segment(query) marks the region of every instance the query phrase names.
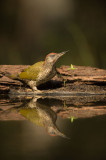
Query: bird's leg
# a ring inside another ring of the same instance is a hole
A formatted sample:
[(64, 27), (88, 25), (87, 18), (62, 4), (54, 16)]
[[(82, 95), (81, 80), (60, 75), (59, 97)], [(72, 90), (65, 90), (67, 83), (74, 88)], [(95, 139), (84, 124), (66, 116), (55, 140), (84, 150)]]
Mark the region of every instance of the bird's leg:
[(37, 106), (37, 101), (40, 97), (41, 99), (41, 96), (34, 96), (32, 100), (31, 98), (31, 101), (27, 104), (29, 108), (36, 108)]
[(37, 89), (36, 85), (36, 81), (30, 80), (32, 81), (27, 82), (27, 83), (31, 88), (34, 92), (41, 92)]

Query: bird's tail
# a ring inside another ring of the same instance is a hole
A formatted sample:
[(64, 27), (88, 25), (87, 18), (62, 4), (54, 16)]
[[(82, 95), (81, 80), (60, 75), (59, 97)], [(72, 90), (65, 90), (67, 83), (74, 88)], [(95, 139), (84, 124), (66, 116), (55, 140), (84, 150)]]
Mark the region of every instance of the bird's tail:
[(16, 74), (11, 74), (8, 72), (0, 72), (0, 74), (2, 77), (5, 76), (11, 79), (16, 80), (18, 79), (18, 75)]

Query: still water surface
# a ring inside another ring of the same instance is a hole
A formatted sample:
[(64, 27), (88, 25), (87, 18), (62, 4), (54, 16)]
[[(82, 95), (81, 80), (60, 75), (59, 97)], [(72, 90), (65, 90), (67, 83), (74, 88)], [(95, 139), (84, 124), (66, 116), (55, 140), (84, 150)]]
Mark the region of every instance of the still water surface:
[[(90, 159), (97, 160), (106, 160), (106, 115), (101, 115), (84, 118), (78, 118), (73, 117), (73, 120), (69, 118), (64, 118), (58, 114), (52, 113), (51, 108), (44, 104), (43, 114), (49, 114), (45, 121), (45, 117), (42, 120), (42, 113), (41, 115), (42, 109), (42, 105), (36, 105), (34, 109), (33, 105), (37, 102), (30, 103), (33, 108), (29, 108), (29, 101), (28, 103), (23, 106), (14, 108), (10, 109), (4, 110), (0, 116), (6, 115), (7, 119), (0, 121), (0, 160), (5, 160), (9, 159), (13, 160), (36, 160), (42, 160), (40, 159), (46, 160), (51, 159), (49, 160), (56, 159), (68, 159), (72, 160), (81, 159), (92, 160)], [(61, 136), (56, 136), (48, 134), (47, 126), (51, 127), (48, 121), (51, 116), (52, 118), (54, 127), (56, 126), (59, 132), (68, 137), (69, 138), (65, 138)], [(13, 119), (8, 120), (8, 116), (9, 116), (11, 112), (16, 114), (16, 113), (20, 115), (26, 119), (20, 119), (16, 120), (14, 119), (14, 115), (12, 113)], [(38, 118), (38, 112), (41, 117)], [(38, 119), (43, 121), (38, 122)], [(103, 105), (100, 102), (99, 105)], [(55, 122), (56, 117), (57, 115), (57, 119)], [(46, 103), (47, 105), (47, 98)]]

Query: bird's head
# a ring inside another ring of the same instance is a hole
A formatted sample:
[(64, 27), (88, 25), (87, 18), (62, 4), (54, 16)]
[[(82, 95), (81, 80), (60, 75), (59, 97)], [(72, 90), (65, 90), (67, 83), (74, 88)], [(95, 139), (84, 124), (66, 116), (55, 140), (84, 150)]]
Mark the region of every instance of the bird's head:
[(59, 136), (65, 138), (69, 138), (67, 136), (60, 132), (57, 128), (58, 127), (53, 126), (49, 126), (47, 129), (47, 133), (51, 136)]
[(66, 53), (69, 51), (63, 51), (65, 52), (57, 53), (49, 53), (46, 57), (44, 63), (45, 64), (55, 64), (58, 59)]

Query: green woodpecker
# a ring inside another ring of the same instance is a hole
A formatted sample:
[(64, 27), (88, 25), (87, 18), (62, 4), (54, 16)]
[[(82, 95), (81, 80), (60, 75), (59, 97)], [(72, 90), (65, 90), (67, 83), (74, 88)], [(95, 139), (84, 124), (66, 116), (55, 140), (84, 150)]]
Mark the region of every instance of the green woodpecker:
[(42, 104), (39, 100), (41, 99), (36, 100), (38, 99), (36, 97), (34, 98), (29, 102), (24, 105), (26, 106), (22, 106), (21, 104), (21, 107), (17, 106), (19, 107), (14, 107), (7, 110), (1, 111), (0, 116), (2, 117), (6, 117), (6, 119), (8, 119), (8, 115), (11, 115), (12, 118), (12, 115), (14, 119), (14, 114), (16, 118), (21, 117), (17, 114), (19, 114), (27, 119), (34, 124), (38, 126), (44, 127), (48, 135), (53, 136), (59, 136), (65, 138), (69, 138), (65, 136), (58, 128), (56, 124), (57, 116), (57, 114), (48, 106), (43, 103)]
[(36, 98), (34, 98), (26, 105), (28, 106), (22, 107), (19, 109), (19, 113), (25, 117), (25, 118), (29, 120), (33, 123), (39, 126), (40, 126), (44, 127), (48, 135), (49, 134), (51, 136), (60, 136), (64, 138), (69, 138), (67, 137), (62, 133), (59, 130), (56, 125), (57, 115), (51, 108), (45, 105), (38, 102)]
[(4, 75), (12, 79), (21, 81), (22, 82), (27, 83), (33, 91), (37, 91), (37, 87), (42, 84), (52, 79), (56, 74), (56, 67), (55, 65), (58, 59), (66, 53), (68, 51), (63, 51), (65, 52), (57, 53), (50, 53), (46, 56), (45, 61), (42, 61), (38, 62), (31, 66), (25, 69), (20, 73), (15, 75), (5, 74)]

